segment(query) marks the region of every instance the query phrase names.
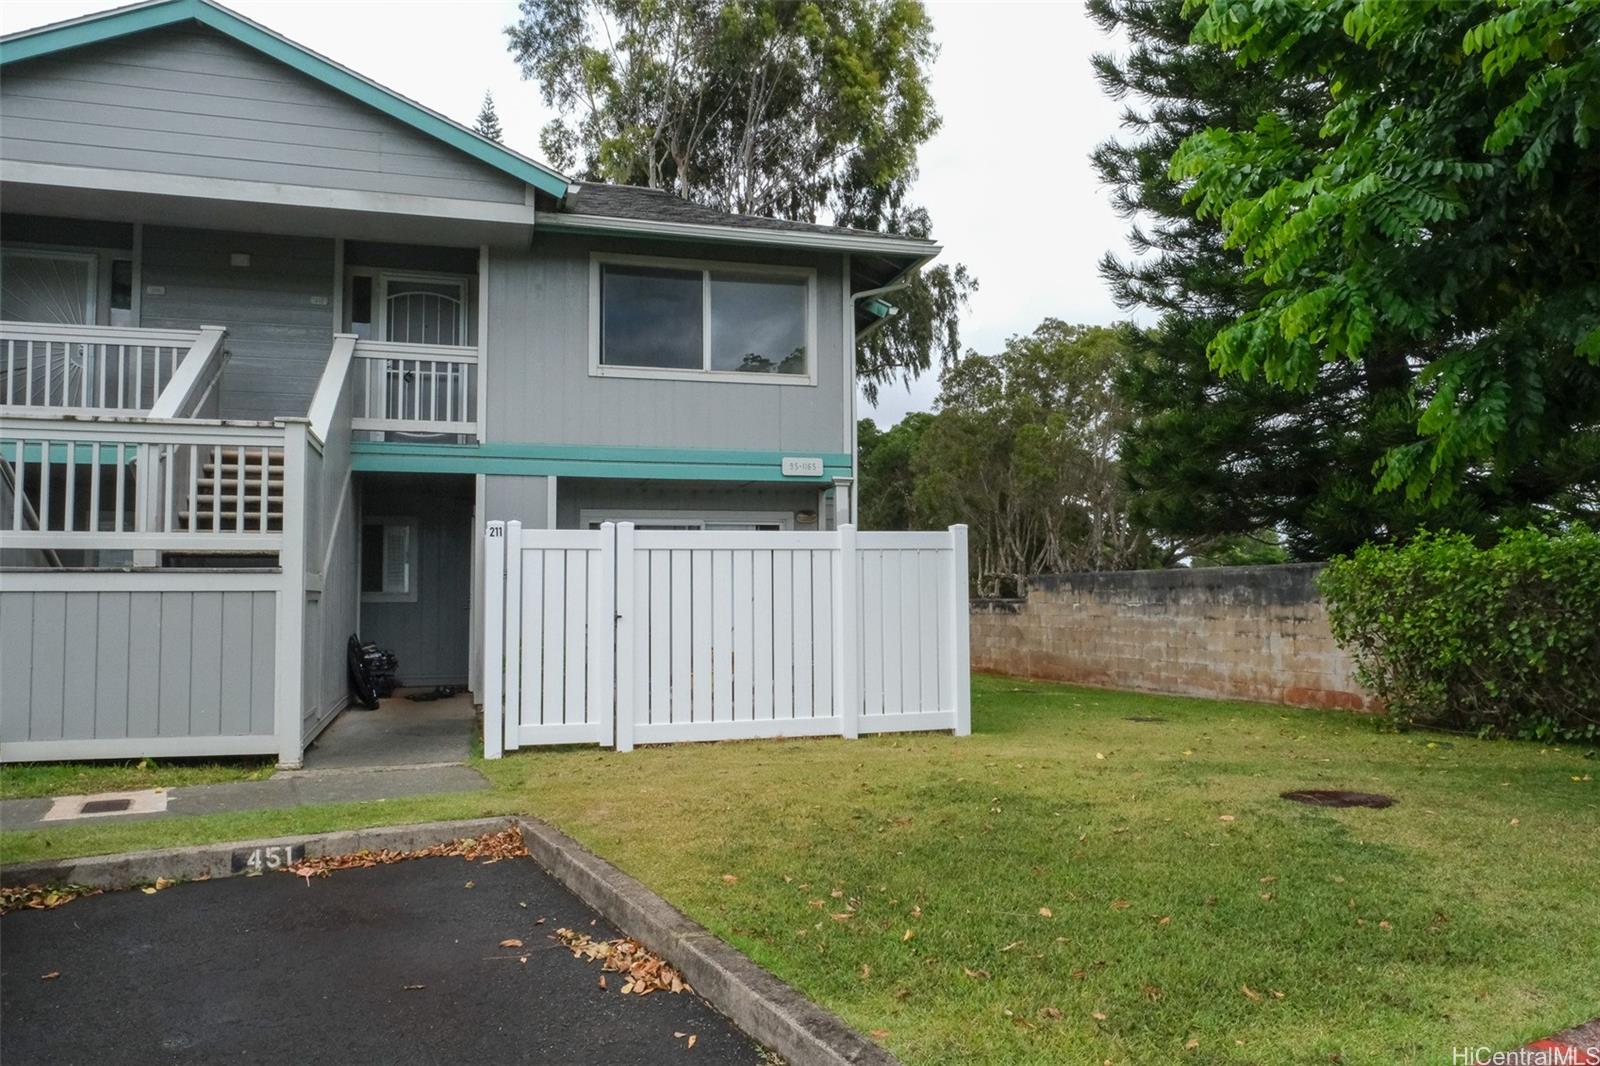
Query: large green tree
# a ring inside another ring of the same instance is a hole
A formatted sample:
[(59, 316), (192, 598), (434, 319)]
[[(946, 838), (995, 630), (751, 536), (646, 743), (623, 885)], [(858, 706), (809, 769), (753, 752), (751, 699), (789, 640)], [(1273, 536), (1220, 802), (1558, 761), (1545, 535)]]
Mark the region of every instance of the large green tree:
[(1391, 448), (1418, 444), (1418, 401), (1405, 360), (1376, 349), (1367, 359), (1323, 361), (1312, 375), (1291, 383), (1261, 375), (1218, 374), (1207, 350), (1218, 333), (1260, 304), (1268, 290), (1225, 245), (1221, 222), (1184, 203), (1186, 185), (1168, 171), (1171, 158), (1185, 140), (1206, 130), (1251, 128), (1267, 112), (1309, 139), (1317, 135), (1328, 85), (1313, 72), (1289, 73), (1238, 63), (1233, 52), (1193, 38), (1194, 18), (1182, 0), (1092, 0), (1089, 11), (1105, 29), (1122, 33), (1134, 43), (1125, 56), (1096, 58), (1096, 73), (1109, 93), (1126, 100), (1123, 135), (1099, 147), (1093, 160), (1121, 212), (1134, 220), (1131, 262), (1106, 256), (1101, 269), (1121, 305), (1153, 310), (1158, 324), (1137, 336), (1121, 384), (1133, 412), (1121, 454), (1140, 518), (1167, 536), (1201, 545), (1210, 536), (1247, 536), (1264, 529), (1280, 530), (1291, 555), (1314, 559), (1350, 549), (1369, 539), (1403, 538), (1424, 524), (1482, 532), (1550, 510), (1571, 514), (1581, 502), (1582, 478), (1570, 476), (1551, 484), (1471, 470), (1446, 501), (1378, 491), (1376, 465)]
[(1127, 353), (1128, 332), (1120, 328), (1077, 326), (1048, 318), (1031, 334), (1009, 338), (1003, 351), (990, 357), (971, 352), (942, 373), (938, 413), (923, 427), (913, 461), (912, 511), (922, 526), (968, 523), (975, 588), (987, 595), (1016, 590), (1030, 574), (1140, 567), (1174, 561), (1183, 551), (1159, 547), (1129, 512), (1129, 494), (1118, 463), (1118, 444), (1128, 418), (1113, 381)]
[(1531, 497), (1592, 494), (1600, 477), (1600, 109), (1600, 5), (1591, 0), (1504, 0), (1496, 4), (1435, 0), (1334, 0), (1316, 5), (1192, 0), (1195, 40), (1272, 81), (1313, 87), (1314, 121), (1280, 106), (1190, 135), (1175, 153), (1171, 169), (1201, 219), (1216, 219), (1261, 296), (1209, 342), (1210, 358), (1220, 371), (1304, 389), (1313, 386), (1329, 364), (1376, 365), (1417, 397), (1416, 441), (1394, 444), (1382, 456), (1380, 488), (1403, 487), (1411, 497), (1446, 502), (1474, 482)]
[[(670, 191), (695, 202), (731, 211), (806, 221), (830, 220), (842, 225), (919, 237), (932, 236), (928, 214), (907, 199), (920, 147), (940, 126), (926, 76), (937, 50), (921, 0), (521, 0), (519, 22), (507, 28), (509, 50), (558, 116), (542, 131), (542, 147), (553, 164), (585, 177)], [(959, 312), (975, 282), (962, 265), (927, 269), (892, 299), (901, 312), (858, 346), (858, 369), (870, 392), (880, 383), (911, 376), (959, 354)]]
[(918, 411), (909, 413), (892, 427), (883, 430), (870, 418), (860, 419), (857, 432), (859, 527), (868, 530), (910, 530), (919, 528), (915, 505), (916, 458), (925, 432), (935, 418), (931, 413)]

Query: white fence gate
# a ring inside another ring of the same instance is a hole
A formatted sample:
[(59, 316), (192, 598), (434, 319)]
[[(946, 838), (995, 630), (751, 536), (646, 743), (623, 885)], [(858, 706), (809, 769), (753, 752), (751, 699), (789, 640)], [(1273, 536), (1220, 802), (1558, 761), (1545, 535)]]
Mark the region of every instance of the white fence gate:
[(490, 759), (523, 745), (593, 742), (628, 751), (636, 743), (924, 730), (970, 731), (966, 527), (940, 533), (860, 533), (848, 525), (835, 532), (805, 533), (635, 530), (631, 523), (605, 524), (596, 530), (523, 530), (518, 523), (490, 522), (487, 531), (485, 609), (485, 752)]

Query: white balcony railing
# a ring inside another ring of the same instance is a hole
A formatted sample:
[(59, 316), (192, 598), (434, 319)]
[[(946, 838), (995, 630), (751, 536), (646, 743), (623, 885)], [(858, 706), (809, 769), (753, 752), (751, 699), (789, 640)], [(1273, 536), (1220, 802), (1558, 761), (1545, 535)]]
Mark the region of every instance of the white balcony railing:
[[(39, 413), (93, 415), (135, 415), (151, 412), (175, 378), (191, 387), (208, 388), (211, 379), (195, 380), (215, 370), (224, 331), (215, 326), (196, 330), (165, 330), (0, 321), (0, 408)], [(188, 396), (168, 398), (175, 411)]]
[(360, 340), (354, 346), (352, 429), (360, 431), (388, 431), (409, 433), (477, 435), (478, 353), (475, 347), (409, 344)]
[(282, 537), (285, 500), (285, 428), (277, 425), (242, 425), (193, 420), (64, 420), (51, 414), (9, 414), (0, 435), (0, 546), (17, 549), (67, 550), (278, 551)]

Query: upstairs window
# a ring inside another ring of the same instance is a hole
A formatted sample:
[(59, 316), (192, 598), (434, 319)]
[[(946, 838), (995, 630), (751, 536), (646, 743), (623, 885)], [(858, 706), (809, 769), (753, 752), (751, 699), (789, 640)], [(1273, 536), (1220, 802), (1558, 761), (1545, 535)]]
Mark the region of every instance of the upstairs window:
[(596, 257), (593, 268), (592, 369), (598, 374), (767, 381), (777, 383), (814, 383), (814, 271), (798, 268), (752, 267), (730, 264), (684, 264), (671, 261)]

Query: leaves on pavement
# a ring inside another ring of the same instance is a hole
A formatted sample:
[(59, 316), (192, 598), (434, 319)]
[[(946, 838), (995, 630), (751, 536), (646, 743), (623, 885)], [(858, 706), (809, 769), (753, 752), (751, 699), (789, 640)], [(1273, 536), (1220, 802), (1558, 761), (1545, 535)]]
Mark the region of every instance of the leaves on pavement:
[(0, 887), (0, 915), (23, 909), (47, 910), (58, 907), (74, 899), (101, 894), (103, 890), (75, 884), (49, 886), (31, 884), (29, 885)]
[[(528, 855), (520, 833), (514, 826), (502, 831), (458, 839), (411, 851), (400, 851), (391, 849), (367, 850), (341, 855), (307, 857), (285, 871), (304, 878), (330, 876), (333, 871), (386, 865), (414, 859), (438, 857), (461, 857), (469, 861), (482, 861), (486, 864)], [(472, 888), (476, 882), (469, 882), (463, 887)]]
[(564, 927), (558, 929), (552, 938), (570, 949), (576, 958), (600, 962), (602, 970), (625, 975), (626, 981), (620, 990), (621, 994), (647, 995), (656, 991), (677, 992), (694, 991), (676, 970), (633, 938), (621, 937), (608, 940), (595, 940), (588, 935)]

